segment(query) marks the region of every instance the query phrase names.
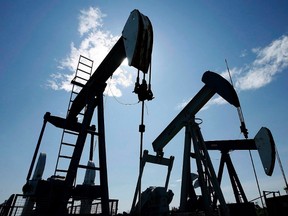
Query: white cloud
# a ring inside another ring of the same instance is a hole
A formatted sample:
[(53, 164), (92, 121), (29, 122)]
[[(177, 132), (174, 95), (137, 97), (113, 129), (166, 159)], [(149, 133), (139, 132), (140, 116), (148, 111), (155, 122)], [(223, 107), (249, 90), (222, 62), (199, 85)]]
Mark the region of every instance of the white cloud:
[[(235, 67), (230, 69), (230, 73), (233, 79), (235, 85), (236, 91), (240, 91), (256, 89), (266, 86), (274, 80), (276, 75), (280, 73), (284, 70), (288, 68), (288, 35), (284, 35), (279, 38), (273, 41), (265, 47), (261, 48), (262, 47), (253, 48), (251, 51), (257, 55), (255, 59), (252, 63), (243, 66), (239, 68)], [(215, 104), (218, 105), (227, 103), (222, 98), (218, 97), (213, 99), (208, 102), (204, 109), (206, 109)], [(190, 100), (185, 100), (177, 105), (177, 109), (183, 108)], [(227, 71), (220, 73), (225, 79), (230, 80), (229, 75)]]
[(246, 57), (247, 55), (247, 50), (245, 49), (241, 52), (240, 57)]
[[(205, 110), (209, 108), (210, 106), (215, 105), (221, 105), (229, 103), (221, 97), (219, 96), (217, 96), (208, 101), (205, 105), (201, 110)], [(177, 111), (178, 110), (181, 110), (189, 103), (192, 98), (191, 98), (187, 100), (184, 100), (176, 106)]]
[(202, 109), (203, 110), (208, 109), (210, 106), (215, 105), (221, 105), (229, 103), (221, 97), (219, 96), (215, 96), (217, 97), (213, 98), (209, 101), (208, 102)]
[[(200, 110), (205, 110), (209, 108), (210, 106), (215, 105), (220, 105), (229, 103), (222, 98), (223, 97), (218, 96), (214, 98), (213, 98), (207, 102), (203, 108)], [(192, 98), (191, 98), (187, 100), (184, 100), (176, 106), (177, 111), (178, 110), (181, 110), (189, 103)]]
[(72, 87), (69, 81), (73, 79), (74, 75), (64, 74), (58, 73), (56, 74), (51, 74), (50, 77), (51, 79), (49, 80), (47, 85), (54, 90), (60, 90), (71, 91), (72, 89)]
[(108, 80), (107, 82), (107, 86), (108, 86), (105, 91), (105, 95), (106, 94), (109, 96), (121, 97), (122, 96), (122, 92), (121, 91), (117, 86), (122, 85), (120, 86), (127, 87), (132, 85), (132, 75), (130, 74), (126, 71), (120, 68), (118, 69), (117, 69), (113, 75), (113, 78)]
[(252, 50), (256, 55), (256, 59), (249, 65), (245, 68), (243, 68), (241, 72), (239, 77), (237, 77), (236, 86), (237, 89), (242, 90), (258, 89), (268, 84), (273, 81), (274, 77), (288, 67), (288, 36), (285, 35), (274, 41), (267, 46), (263, 48), (255, 48)]
[(107, 15), (103, 14), (99, 8), (95, 8), (91, 7), (87, 10), (81, 10), (80, 13), (81, 13), (79, 17), (79, 25), (78, 30), (81, 36), (86, 33), (93, 30), (99, 28), (97, 27), (102, 27), (103, 23), (102, 24), (103, 20), (101, 19)]
[(187, 100), (182, 100), (182, 102), (177, 105), (176, 108), (178, 110), (180, 110), (184, 108), (189, 102), (192, 98), (191, 98)]
[[(98, 66), (102, 61), (120, 37), (111, 34), (111, 33), (102, 29), (103, 19), (106, 15), (101, 12), (100, 9), (91, 7), (89, 9), (80, 11), (78, 32), (79, 31), (82, 39), (78, 46), (72, 42), (70, 46), (71, 46), (70, 51), (66, 58), (62, 59), (59, 63), (58, 69), (64, 71), (65, 69), (65, 72), (54, 74), (51, 75), (48, 81), (47, 85), (51, 88), (55, 90), (62, 90), (71, 91), (71, 81), (75, 75), (76, 68), (79, 60), (80, 55), (84, 56), (94, 61), (93, 72)], [(132, 83), (132, 75), (127, 72), (124, 68), (120, 67), (114, 72), (113, 77), (107, 82), (109, 88), (110, 89), (106, 88), (105, 93), (109, 96), (114, 96), (119, 97), (122, 95), (121, 88), (130, 86)]]

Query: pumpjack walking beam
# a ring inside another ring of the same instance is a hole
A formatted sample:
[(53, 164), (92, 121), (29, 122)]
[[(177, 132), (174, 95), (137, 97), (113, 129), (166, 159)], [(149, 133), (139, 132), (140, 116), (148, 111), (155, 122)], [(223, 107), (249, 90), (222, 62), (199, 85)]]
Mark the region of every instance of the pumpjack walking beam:
[(202, 88), (191, 100), (175, 118), (171, 122), (153, 142), (152, 144), (155, 152), (160, 155), (163, 154), (163, 149), (174, 136), (191, 120), (191, 117), (194, 117), (207, 102), (217, 93), (222, 97), (228, 102), (236, 107), (240, 106), (239, 100), (237, 94), (231, 84), (226, 80), (222, 77), (216, 73), (211, 71), (206, 71), (202, 77), (202, 81), (206, 84)]
[(131, 11), (131, 13), (125, 25), (123, 30), (122, 35), (96, 70), (83, 88), (79, 93), (75, 99), (68, 116), (67, 119), (74, 120), (77, 116), (80, 111), (84, 108), (87, 102), (85, 98), (87, 93), (91, 94), (98, 95), (101, 90), (101, 84), (105, 83), (113, 74), (114, 72), (121, 64), (126, 57), (128, 58), (128, 65), (133, 66), (144, 73), (147, 73), (151, 62), (152, 49), (153, 41), (153, 32), (151, 23), (149, 19), (137, 10)]

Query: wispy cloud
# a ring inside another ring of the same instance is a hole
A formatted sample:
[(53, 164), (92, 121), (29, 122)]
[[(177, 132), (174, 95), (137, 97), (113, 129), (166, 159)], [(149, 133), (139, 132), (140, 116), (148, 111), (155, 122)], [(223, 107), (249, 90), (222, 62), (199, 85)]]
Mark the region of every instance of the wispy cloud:
[[(223, 97), (217, 96), (214, 98), (213, 98), (205, 104), (205, 106), (200, 110), (205, 110), (212, 106), (213, 105), (221, 105), (229, 103), (222, 98)], [(186, 100), (184, 100), (176, 106), (176, 109), (179, 110), (183, 109), (190, 101), (192, 98), (192, 97)]]
[[(64, 90), (69, 91), (71, 90), (71, 86), (70, 82), (74, 77), (80, 54), (94, 61), (94, 66), (93, 71), (95, 70), (105, 57), (113, 46), (116, 43), (120, 36), (111, 34), (109, 31), (104, 31), (102, 27), (103, 25), (103, 18), (105, 18), (107, 14), (103, 14), (99, 8), (90, 7), (90, 8), (80, 11), (78, 31), (79, 31), (81, 40), (77, 47), (73, 41), (70, 46), (70, 51), (67, 55), (67, 57), (62, 59), (59, 63), (58, 68), (60, 72), (51, 75), (48, 81), (47, 85), (55, 90)], [(121, 88), (126, 87), (132, 85), (132, 75), (128, 73), (125, 69), (120, 67), (116, 70), (111, 79), (107, 81), (109, 89), (107, 87), (105, 93), (106, 95), (119, 97), (122, 95)]]
[(247, 50), (245, 49), (241, 52), (240, 57), (246, 57), (247, 55)]
[(73, 79), (74, 75), (75, 74), (66, 74), (59, 73), (55, 74), (51, 74), (50, 77), (51, 78), (47, 81), (47, 85), (54, 90), (61, 90), (70, 91), (72, 90), (72, 86), (70, 82)]
[(102, 27), (103, 23), (103, 19), (106, 15), (107, 14), (103, 14), (99, 8), (95, 8), (91, 7), (87, 10), (81, 10), (80, 13), (81, 13), (79, 17), (79, 25), (78, 30), (81, 36), (86, 33), (90, 31), (99, 28), (97, 27)]
[[(253, 90), (261, 88), (267, 85), (272, 82), (279, 73), (288, 68), (288, 35), (284, 35), (279, 38), (273, 41), (268, 45), (262, 48), (261, 47), (255, 48), (251, 50), (256, 56), (254, 61), (249, 64), (239, 68), (235, 67), (230, 70), (231, 75), (237, 92), (244, 91)], [(212, 105), (219, 105), (227, 103), (222, 98), (218, 97), (211, 100), (204, 108), (205, 110)], [(183, 108), (190, 100), (185, 100), (177, 105), (177, 109)], [(219, 73), (229, 81), (229, 75), (227, 71)], [(246, 56), (246, 50), (245, 53)]]
[(241, 72), (237, 78), (236, 84), (236, 88), (240, 90), (248, 90), (261, 88), (270, 83), (274, 80), (275, 75), (281, 72), (288, 67), (288, 36), (284, 35), (279, 38), (271, 43), (267, 46), (263, 48), (259, 48), (251, 50), (256, 54), (256, 59)]

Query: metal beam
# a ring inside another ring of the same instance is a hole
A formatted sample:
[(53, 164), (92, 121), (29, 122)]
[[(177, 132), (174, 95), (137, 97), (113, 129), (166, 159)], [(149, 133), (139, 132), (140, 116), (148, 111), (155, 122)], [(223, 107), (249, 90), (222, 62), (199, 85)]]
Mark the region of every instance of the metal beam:
[(75, 120), (77, 116), (86, 105), (88, 101), (87, 95), (94, 97), (103, 91), (103, 85), (114, 72), (122, 63), (126, 56), (123, 39), (121, 36), (120, 38), (102, 62), (98, 67), (86, 84), (74, 100), (66, 120), (71, 120), (71, 121)]
[(239, 107), (239, 100), (236, 92), (232, 85), (225, 79), (221, 76), (216, 73), (210, 71), (206, 71), (202, 76), (202, 80), (205, 84), (203, 88), (199, 91), (183, 109), (172, 121), (156, 139), (152, 143), (154, 151), (159, 155), (163, 154), (163, 149), (168, 143), (187, 123), (193, 119), (197, 112), (213, 97), (216, 92), (221, 96), (228, 102), (234, 106)]
[(174, 136), (179, 132), (202, 107), (212, 98), (215, 93), (215, 91), (210, 88), (206, 85), (194, 96), (194, 97), (184, 108), (172, 121), (156, 139), (152, 143), (154, 151), (158, 154), (162, 153), (163, 149)]
[(128, 58), (129, 65), (141, 70), (145, 73), (147, 73), (151, 60), (152, 49), (153, 43), (153, 32), (152, 25), (148, 17), (142, 14), (137, 10), (133, 10), (130, 15), (125, 25), (123, 30), (122, 35), (96, 70), (83, 88), (79, 93), (75, 99), (73, 103), (69, 113), (66, 119), (75, 120), (77, 116), (87, 103), (86, 94), (93, 94), (94, 97), (100, 93), (102, 85), (111, 77), (114, 72), (121, 64), (126, 57)]
[(242, 150), (257, 150), (257, 148), (254, 139), (247, 139), (243, 140), (225, 140), (209, 141), (205, 141), (205, 144), (208, 150), (216, 150), (223, 151)]

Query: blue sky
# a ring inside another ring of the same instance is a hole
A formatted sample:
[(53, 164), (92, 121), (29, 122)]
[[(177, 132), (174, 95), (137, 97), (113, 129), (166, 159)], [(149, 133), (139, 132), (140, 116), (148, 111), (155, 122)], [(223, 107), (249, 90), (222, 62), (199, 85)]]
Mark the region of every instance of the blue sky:
[[(113, 1), (109, 0), (59, 1), (0, 1), (0, 28), (0, 56), (0, 130), (0, 174), (1, 178), (0, 201), (6, 199), (13, 193), (20, 193), (25, 180), (43, 121), (43, 115), (48, 111), (57, 116), (65, 116), (70, 94), (69, 80), (73, 75), (80, 54), (91, 58), (97, 66), (120, 36), (125, 23), (131, 11), (136, 8), (149, 17), (152, 23), (154, 32), (154, 41), (152, 61), (152, 89), (156, 99), (146, 103), (144, 148), (152, 152), (152, 142), (180, 111), (184, 104), (188, 102), (202, 87), (201, 77), (206, 70), (212, 70), (228, 78), (224, 59), (227, 59), (240, 100), (249, 133), (249, 138), (253, 138), (262, 126), (268, 127), (273, 135), (286, 173), (288, 172), (287, 145), (288, 120), (287, 116), (288, 64), (288, 3), (284, 1), (191, 1)], [(139, 141), (138, 126), (140, 122), (141, 105), (137, 103), (137, 97), (132, 93), (137, 70), (129, 67), (124, 63), (108, 82), (105, 99), (106, 140), (107, 146), (109, 189), (110, 197), (120, 200), (119, 211), (130, 210), (138, 173)], [(216, 96), (206, 108), (198, 113), (196, 117), (202, 118), (201, 130), (205, 140), (228, 139), (243, 139), (239, 129), (240, 125), (236, 109), (220, 100)], [(184, 134), (182, 130), (169, 144), (165, 149), (165, 156), (176, 156), (169, 187), (175, 194), (172, 206), (178, 206), (179, 197)], [(249, 200), (256, 198), (258, 194), (248, 152), (231, 152), (232, 160)], [(44, 175), (45, 179), (53, 174), (60, 140), (61, 130), (48, 126), (41, 150), (47, 153), (47, 165)], [(284, 181), (277, 162), (273, 176), (269, 177), (265, 175), (257, 152), (252, 152), (260, 184), (261, 190), (279, 190), (283, 194)], [(152, 185), (164, 185), (165, 168), (148, 165), (145, 170), (143, 178), (143, 188)], [(226, 175), (222, 188), (227, 200), (233, 202), (232, 191)], [(219, 163), (220, 155), (216, 152), (210, 152), (216, 171)]]

